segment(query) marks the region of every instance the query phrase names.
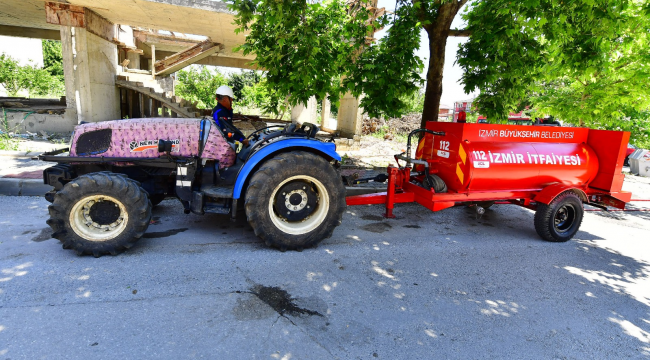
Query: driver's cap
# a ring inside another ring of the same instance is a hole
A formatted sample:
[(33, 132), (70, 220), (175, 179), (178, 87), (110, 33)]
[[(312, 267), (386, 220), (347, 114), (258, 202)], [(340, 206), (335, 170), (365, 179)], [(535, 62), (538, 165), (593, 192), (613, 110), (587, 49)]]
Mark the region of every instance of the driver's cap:
[(234, 94), (232, 89), (229, 86), (225, 85), (221, 85), (216, 91), (216, 95), (229, 96), (230, 98), (234, 98)]

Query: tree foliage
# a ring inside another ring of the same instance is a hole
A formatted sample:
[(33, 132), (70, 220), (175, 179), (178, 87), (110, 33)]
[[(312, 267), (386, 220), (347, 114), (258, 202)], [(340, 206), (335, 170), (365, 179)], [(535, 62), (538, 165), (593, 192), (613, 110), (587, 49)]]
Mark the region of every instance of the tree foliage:
[(233, 90), (234, 95), (236, 100), (240, 100), (243, 96), (242, 92), (245, 88), (254, 86), (262, 80), (262, 76), (259, 72), (251, 70), (244, 70), (240, 73), (231, 73), (228, 79), (228, 84)]
[[(250, 31), (240, 49), (245, 54), (256, 54), (255, 65), (268, 70), (266, 77), (269, 86), (282, 98), (287, 98), (290, 104), (306, 103), (311, 96), (321, 99), (327, 96), (335, 104), (347, 91), (356, 96), (367, 94), (361, 100), (361, 106), (371, 115), (398, 115), (406, 106), (403, 100), (404, 95), (415, 93), (421, 81), (422, 62), (413, 52), (419, 45), (419, 31), (416, 26), (417, 20), (411, 8), (403, 7), (393, 15), (385, 15), (373, 22), (369, 22), (370, 13), (364, 0), (354, 3), (351, 7), (343, 0), (334, 0), (311, 3), (306, 1), (232, 0), (232, 8), (237, 11), (236, 22), (239, 27), (238, 31)], [(388, 30), (389, 35), (370, 46), (366, 46), (366, 37), (379, 28), (388, 25), (391, 19), (398, 21)]]
[[(442, 75), (446, 42), (452, 20), (466, 0), (397, 0), (395, 13), (383, 15), (372, 22), (372, 11), (367, 0), (350, 1), (336, 0), (317, 1), (261, 0), (230, 0), (236, 13), (236, 22), (240, 31), (251, 30), (241, 48), (245, 54), (255, 53), (257, 66), (269, 70), (268, 83), (282, 96), (288, 96), (290, 104), (303, 103), (312, 95), (321, 98), (327, 95), (334, 104), (345, 92), (350, 92), (355, 96), (366, 95), (361, 97), (361, 105), (370, 116), (400, 116), (408, 107), (405, 101), (416, 94), (423, 81), (420, 75), (425, 64), (414, 54), (420, 44), (420, 30), (425, 29), (428, 33), (431, 50), (423, 110), (423, 120), (437, 120), (438, 109), (442, 88)], [(368, 45), (366, 37), (381, 27), (388, 27), (386, 36)]]
[(60, 41), (52, 40), (42, 40), (43, 59), (44, 69), (48, 70), (51, 75), (60, 77), (63, 81), (63, 71), (62, 50)]
[[(472, 2), (464, 16), (468, 23), (469, 42), (461, 46), (457, 61), (465, 71), (463, 78), (466, 92), (481, 91), (477, 102), (482, 113), (493, 119), (505, 119), (508, 113), (532, 104), (540, 112), (549, 113), (565, 121), (598, 127), (611, 121), (618, 124), (631, 118), (629, 109), (644, 110), (649, 108), (648, 68), (650, 7), (648, 0), (590, 0), (572, 1), (542, 0), (478, 0)], [(371, 11), (367, 9), (368, 1), (345, 2), (341, 0), (314, 1), (264, 0), (230, 0), (240, 31), (250, 31), (240, 49), (246, 54), (255, 54), (257, 66), (268, 70), (267, 83), (281, 97), (287, 96), (291, 104), (304, 103), (312, 95), (322, 98), (328, 94), (333, 103), (346, 92), (362, 96), (361, 105), (371, 116), (398, 116), (406, 111), (408, 101), (417, 94), (423, 62), (413, 54), (419, 46), (421, 28), (427, 31), (430, 53), (422, 110), (424, 122), (437, 119), (442, 86), (445, 46), (454, 17), (467, 0), (396, 0), (396, 13), (382, 16), (374, 22), (368, 21)], [(368, 45), (365, 37), (381, 27), (388, 27), (387, 36)]]
[[(630, 119), (639, 119), (644, 110), (650, 108), (650, 88), (647, 83), (650, 76), (650, 9), (647, 1), (624, 0), (605, 0), (562, 2), (551, 0), (533, 0), (518, 2), (497, 0), (476, 2), (465, 16), (472, 34), (468, 42), (461, 46), (458, 61), (465, 71), (463, 78), (466, 91), (481, 90), (477, 100), (480, 111), (489, 118), (498, 120), (507, 117), (508, 112), (521, 110), (525, 105), (532, 105), (540, 115), (551, 114), (565, 122), (598, 128), (619, 129), (631, 127)], [(633, 138), (644, 137), (643, 127), (638, 127), (632, 134)]]
[(205, 66), (192, 66), (187, 69), (177, 72), (177, 82), (175, 86), (175, 91), (177, 95), (191, 102), (197, 102), (197, 107), (207, 109), (216, 106), (215, 92), (218, 87), (227, 84), (227, 79), (220, 73)]
[(266, 75), (268, 83), (282, 95), (289, 96), (290, 104), (306, 103), (311, 96), (315, 95), (321, 98), (329, 95), (332, 101), (337, 101), (342, 91), (340, 76), (353, 61), (364, 42), (368, 29), (363, 19), (367, 19), (367, 12), (363, 7), (354, 14), (350, 14), (344, 2), (337, 0), (320, 3), (310, 3), (303, 1), (279, 0), (281, 1), (233, 0), (232, 5), (237, 12), (235, 23), (240, 26), (237, 31), (249, 30), (246, 41), (240, 48), (244, 55), (254, 53), (256, 57), (254, 64), (268, 71)]
[(10, 96), (15, 96), (22, 90), (26, 90), (30, 96), (60, 96), (64, 94), (64, 85), (62, 79), (57, 76), (53, 76), (49, 71), (29, 64), (22, 67), (16, 60), (5, 54), (0, 54), (0, 82)]
[(220, 85), (227, 85), (231, 87), (235, 96), (233, 108), (235, 112), (246, 113), (259, 112), (276, 115), (285, 110), (284, 102), (274, 90), (267, 83), (264, 73), (253, 71), (236, 72), (228, 74), (223, 74), (216, 69), (204, 66), (193, 66), (187, 69), (177, 72), (175, 90), (176, 94), (191, 102), (197, 102), (197, 108), (209, 109), (216, 106), (215, 92)]

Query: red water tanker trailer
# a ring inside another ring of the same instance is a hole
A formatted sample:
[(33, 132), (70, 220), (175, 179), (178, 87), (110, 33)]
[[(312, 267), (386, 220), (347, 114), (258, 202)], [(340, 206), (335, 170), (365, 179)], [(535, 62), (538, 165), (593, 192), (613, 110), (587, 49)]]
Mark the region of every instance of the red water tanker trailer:
[[(388, 185), (387, 192), (347, 197), (347, 205), (386, 204), (386, 217), (393, 218), (394, 204), (416, 202), (435, 212), (457, 205), (472, 205), (480, 215), (495, 202), (514, 204), (535, 210), (534, 224), (537, 232), (544, 240), (562, 242), (571, 239), (579, 229), (583, 216), (583, 203), (606, 210), (607, 206), (623, 209), (633, 194), (621, 190), (624, 178), (622, 171), (629, 132), (597, 130), (585, 128), (477, 124), (429, 122), (426, 129), (415, 130), (409, 136), (406, 152), (395, 156), (397, 167), (388, 166)], [(411, 158), (411, 136), (424, 132), (417, 148), (415, 158)]]

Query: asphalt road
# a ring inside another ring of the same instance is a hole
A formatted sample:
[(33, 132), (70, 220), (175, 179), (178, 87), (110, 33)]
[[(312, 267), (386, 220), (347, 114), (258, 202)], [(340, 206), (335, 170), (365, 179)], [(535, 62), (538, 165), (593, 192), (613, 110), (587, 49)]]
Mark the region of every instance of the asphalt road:
[(230, 223), (226, 217), (185, 215), (175, 201), (167, 200), (154, 210), (154, 223), (136, 247), (118, 256), (79, 257), (49, 237), (46, 200), (32, 197), (0, 197), (0, 359), (184, 359), (188, 358), (233, 359), (595, 359), (650, 358), (650, 213), (588, 213), (576, 238), (568, 243), (550, 243), (540, 240), (533, 227), (533, 212), (513, 206), (497, 204), (479, 220), (468, 208), (452, 208), (434, 214), (417, 205), (398, 205), (395, 210), (398, 219), (381, 219), (382, 206), (350, 207), (333, 236), (314, 249), (284, 253), (264, 247), (245, 222)]

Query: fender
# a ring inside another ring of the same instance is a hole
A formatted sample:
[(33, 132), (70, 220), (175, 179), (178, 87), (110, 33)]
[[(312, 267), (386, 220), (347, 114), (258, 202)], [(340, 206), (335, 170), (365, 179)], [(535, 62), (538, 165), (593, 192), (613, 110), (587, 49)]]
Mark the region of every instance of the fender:
[(239, 199), (241, 195), (243, 187), (251, 172), (259, 163), (264, 161), (279, 151), (289, 149), (289, 150), (312, 149), (324, 156), (341, 162), (341, 157), (335, 150), (336, 147), (334, 143), (326, 143), (314, 140), (300, 139), (286, 139), (277, 141), (265, 146), (260, 150), (253, 154), (240, 170), (234, 188), (233, 195), (233, 199)]
[(555, 183), (544, 188), (534, 197), (534, 201), (548, 205), (560, 194), (565, 191), (570, 190), (576, 193), (584, 203), (589, 201), (584, 190), (577, 187), (575, 185), (559, 183)]

